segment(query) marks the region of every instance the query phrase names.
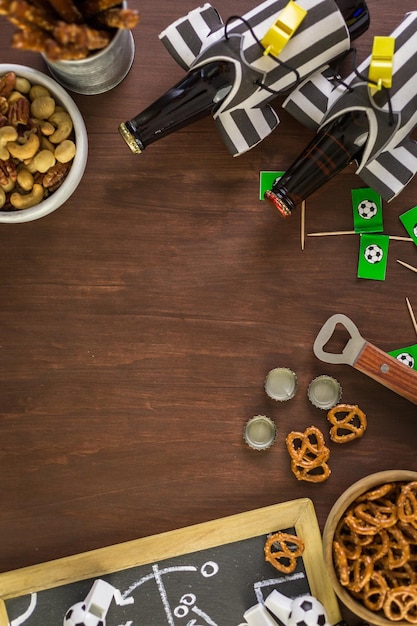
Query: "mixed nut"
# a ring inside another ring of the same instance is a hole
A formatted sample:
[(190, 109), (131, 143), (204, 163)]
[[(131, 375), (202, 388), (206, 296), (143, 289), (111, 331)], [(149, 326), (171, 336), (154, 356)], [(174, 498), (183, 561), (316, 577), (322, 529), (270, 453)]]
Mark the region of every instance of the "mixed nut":
[(68, 112), (57, 103), (47, 88), (38, 84), (33, 84), (26, 78), (18, 76), (13, 72), (8, 72), (0, 78), (0, 210), (5, 211), (22, 210), (34, 206), (46, 198), (60, 186), (69, 172), (76, 150), (72, 120)]

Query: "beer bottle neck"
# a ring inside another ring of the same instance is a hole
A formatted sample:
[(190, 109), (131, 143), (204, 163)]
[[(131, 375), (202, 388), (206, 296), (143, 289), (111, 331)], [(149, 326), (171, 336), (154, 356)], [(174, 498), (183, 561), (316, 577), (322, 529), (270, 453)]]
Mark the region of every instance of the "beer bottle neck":
[(120, 126), (120, 132), (134, 152), (140, 152), (152, 143), (209, 114), (214, 112), (230, 91), (234, 82), (235, 71), (232, 63), (224, 61), (214, 61), (194, 70), (189, 71), (184, 78), (138, 115)]
[(363, 151), (368, 135), (368, 122), (366, 113), (361, 111), (354, 111), (345, 114), (319, 131), (302, 153), (289, 168), (284, 175), (275, 181), (271, 190), (265, 192), (265, 198), (271, 201), (284, 217), (289, 216), (300, 203), (316, 191), (332, 178), (351, 162), (359, 159)]

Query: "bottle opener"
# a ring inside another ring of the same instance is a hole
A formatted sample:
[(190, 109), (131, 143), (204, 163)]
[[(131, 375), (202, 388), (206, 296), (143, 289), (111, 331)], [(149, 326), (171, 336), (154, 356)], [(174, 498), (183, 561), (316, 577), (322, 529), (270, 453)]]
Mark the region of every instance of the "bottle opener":
[[(313, 346), (313, 351), (317, 358), (327, 363), (348, 364), (417, 405), (417, 370), (412, 369), (398, 361), (398, 360), (367, 341), (361, 336), (357, 328), (350, 318), (342, 314), (335, 314), (326, 321), (317, 336)], [(334, 333), (337, 324), (341, 324), (349, 333), (350, 337), (342, 351), (338, 353), (325, 352), (324, 348)]]

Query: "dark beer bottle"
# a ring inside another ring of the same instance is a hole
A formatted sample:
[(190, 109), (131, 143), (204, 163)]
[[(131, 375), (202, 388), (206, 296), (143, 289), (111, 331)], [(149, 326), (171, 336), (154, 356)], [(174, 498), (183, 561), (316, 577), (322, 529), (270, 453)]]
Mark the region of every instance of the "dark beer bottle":
[(119, 131), (133, 152), (140, 153), (150, 144), (181, 128), (198, 120), (215, 110), (216, 106), (221, 103), (233, 86), (235, 70), (232, 63), (224, 61), (215, 61), (193, 70), (189, 71), (186, 76), (146, 109), (135, 117), (119, 126)]
[[(233, 63), (221, 60), (211, 62), (199, 68), (190, 70), (184, 78), (143, 111), (133, 118), (119, 125), (119, 131), (133, 152), (140, 153), (150, 144), (214, 112), (231, 90), (235, 79), (235, 72)], [(369, 13), (365, 0), (335, 0), (346, 22), (352, 40), (361, 35), (369, 26)]]
[(272, 202), (284, 218), (289, 216), (297, 206), (353, 161), (360, 159), (368, 136), (368, 120), (365, 111), (352, 111), (342, 115), (332, 122), (320, 129), (313, 139), (288, 169), (282, 177), (276, 179), (271, 189), (265, 192), (264, 197)]

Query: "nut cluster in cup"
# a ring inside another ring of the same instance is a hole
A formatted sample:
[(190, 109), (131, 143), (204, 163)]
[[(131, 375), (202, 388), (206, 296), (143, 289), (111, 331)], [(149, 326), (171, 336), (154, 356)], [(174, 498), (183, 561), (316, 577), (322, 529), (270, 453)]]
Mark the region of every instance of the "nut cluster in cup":
[(23, 210), (39, 204), (62, 184), (69, 171), (76, 152), (72, 119), (68, 112), (57, 102), (46, 87), (38, 84), (33, 84), (26, 78), (18, 76), (13, 72), (8, 72), (0, 78), (0, 209), (4, 211)]

